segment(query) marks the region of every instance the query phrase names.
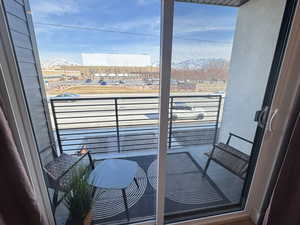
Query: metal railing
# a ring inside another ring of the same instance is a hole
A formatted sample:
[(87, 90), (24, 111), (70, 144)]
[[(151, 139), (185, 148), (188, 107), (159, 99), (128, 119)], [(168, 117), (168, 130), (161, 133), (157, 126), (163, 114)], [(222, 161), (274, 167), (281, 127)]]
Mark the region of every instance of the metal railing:
[[(58, 144), (61, 152), (65, 152), (74, 153), (81, 149), (81, 145), (87, 145), (88, 149), (93, 153), (115, 152), (145, 150), (153, 150), (157, 149), (158, 137), (158, 121), (159, 117), (158, 112), (158, 97), (152, 96), (140, 96), (136, 97), (117, 97), (95, 98), (54, 98), (50, 99), (52, 111), (56, 132)], [(171, 96), (169, 104), (169, 128), (168, 143), (169, 149), (188, 147), (196, 145), (211, 144), (215, 142), (218, 128), (222, 99), (221, 95), (194, 95), (192, 96)]]

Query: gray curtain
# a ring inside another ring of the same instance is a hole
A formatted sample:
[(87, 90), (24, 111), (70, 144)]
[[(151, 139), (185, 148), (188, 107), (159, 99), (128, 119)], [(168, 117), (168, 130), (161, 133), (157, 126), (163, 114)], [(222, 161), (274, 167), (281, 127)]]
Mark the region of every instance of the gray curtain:
[(13, 139), (13, 136), (11, 131), (3, 109), (3, 105), (0, 98), (0, 225), (46, 225), (45, 215), (39, 209), (36, 199), (39, 198), (33, 191), (32, 185), (27, 174)]

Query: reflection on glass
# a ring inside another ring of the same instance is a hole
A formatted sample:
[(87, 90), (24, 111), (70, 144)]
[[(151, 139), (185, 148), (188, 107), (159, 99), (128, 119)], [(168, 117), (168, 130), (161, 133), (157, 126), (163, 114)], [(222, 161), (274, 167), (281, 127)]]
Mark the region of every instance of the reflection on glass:
[[(239, 201), (243, 183), (242, 179), (218, 164), (212, 159), (205, 173), (205, 167), (214, 144), (219, 140), (217, 134), (220, 127), (223, 110), (223, 105), (227, 82), (229, 78), (229, 64), (237, 14), (237, 9), (233, 8), (191, 3), (175, 2), (174, 11), (174, 17), (171, 83), (171, 88), (169, 132), (169, 150), (167, 156), (166, 202), (165, 211), (167, 218), (174, 218), (170, 216), (184, 217), (186, 212), (190, 212), (229, 205)], [(220, 160), (233, 160), (215, 149), (214, 157), (222, 156)]]
[[(169, 131), (169, 150), (167, 155), (166, 184), (166, 195), (165, 214), (168, 223), (189, 218), (201, 217), (208, 214), (213, 215), (225, 212), (221, 210), (235, 210), (234, 205), (242, 208), (247, 196), (247, 188), (249, 167), (254, 167), (255, 162), (250, 162), (251, 154), (258, 154), (258, 148), (252, 148), (257, 125), (254, 119), (256, 111), (260, 109), (266, 90), (267, 83), (276, 45), (277, 38), (279, 31), (284, 7), (275, 6), (264, 11), (254, 10), (255, 7), (262, 8), (253, 2), (237, 8), (178, 1), (175, 5), (174, 10), (171, 88)], [(275, 15), (273, 10), (277, 12), (275, 18), (271, 19), (270, 15)]]

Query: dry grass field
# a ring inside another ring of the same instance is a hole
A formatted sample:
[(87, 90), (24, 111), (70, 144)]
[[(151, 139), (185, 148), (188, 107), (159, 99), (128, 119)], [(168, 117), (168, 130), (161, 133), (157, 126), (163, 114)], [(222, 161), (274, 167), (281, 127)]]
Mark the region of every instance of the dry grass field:
[[(110, 94), (117, 93), (121, 94), (142, 93), (158, 93), (159, 89), (160, 88), (156, 87), (140, 86), (110, 86), (86, 85), (83, 85), (79, 86), (73, 86), (67, 87), (63, 89), (51, 89), (47, 90), (47, 94), (50, 95), (55, 95), (67, 92), (77, 94)], [(204, 83), (206, 84), (202, 84), (198, 85), (196, 89), (190, 89), (178, 88), (171, 87), (171, 91), (180, 93), (189, 91), (190, 92), (209, 92), (224, 91), (226, 87), (226, 84), (217, 84), (211, 83), (213, 84)]]
[(72, 86), (67, 88), (61, 89), (56, 89), (48, 90), (46, 94), (55, 95), (67, 92), (77, 94), (103, 94), (122, 93), (141, 93), (139, 92), (148, 93), (155, 93), (158, 91), (156, 90), (146, 89), (135, 87), (137, 88), (132, 87), (116, 86), (98, 86), (87, 85), (83, 86)]

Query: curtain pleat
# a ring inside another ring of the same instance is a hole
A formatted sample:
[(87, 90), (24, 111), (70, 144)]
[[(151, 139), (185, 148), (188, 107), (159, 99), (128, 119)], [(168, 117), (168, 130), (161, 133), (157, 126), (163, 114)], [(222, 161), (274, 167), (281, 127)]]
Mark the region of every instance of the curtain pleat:
[(45, 216), (38, 207), (37, 200), (40, 196), (36, 196), (29, 178), (16, 147), (10, 128), (3, 109), (3, 105), (0, 98), (0, 225), (46, 225)]

